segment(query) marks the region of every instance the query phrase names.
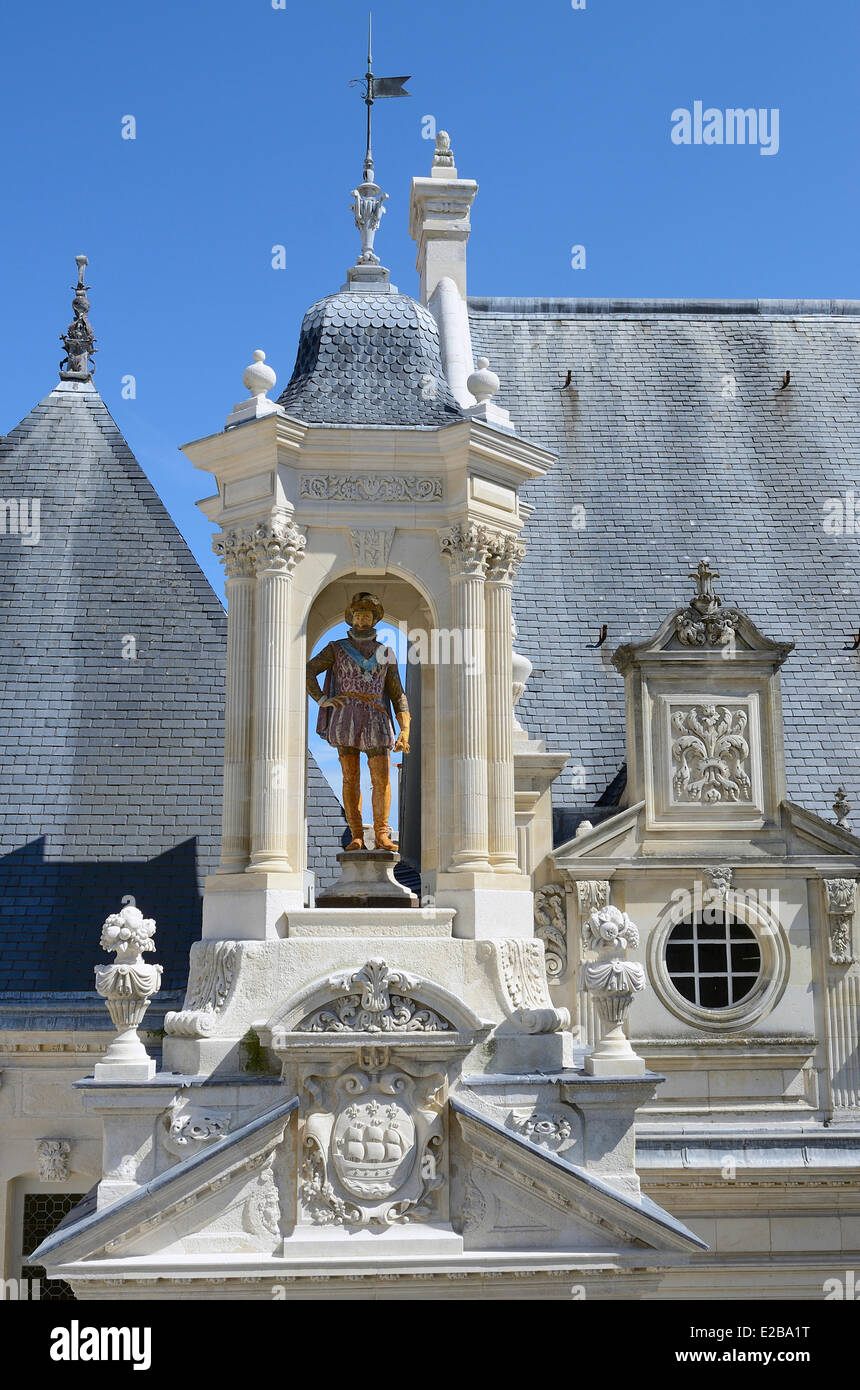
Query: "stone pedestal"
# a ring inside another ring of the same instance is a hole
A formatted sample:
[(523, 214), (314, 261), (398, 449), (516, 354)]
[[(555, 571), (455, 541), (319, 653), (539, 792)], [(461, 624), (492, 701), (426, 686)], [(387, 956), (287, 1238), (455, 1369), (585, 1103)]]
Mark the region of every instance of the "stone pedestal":
[(397, 881), (393, 870), (401, 858), (396, 852), (383, 850), (357, 850), (340, 852), (336, 857), (341, 867), (341, 878), (323, 893), (317, 896), (316, 902), (319, 907), (362, 908), (388, 908), (406, 905), (417, 908), (419, 899), (408, 888)]

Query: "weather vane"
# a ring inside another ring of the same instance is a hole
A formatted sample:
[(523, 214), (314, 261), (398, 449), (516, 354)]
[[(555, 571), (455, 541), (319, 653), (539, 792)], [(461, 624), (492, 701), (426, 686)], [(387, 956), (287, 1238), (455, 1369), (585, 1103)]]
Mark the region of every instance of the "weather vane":
[(379, 260), (373, 249), (375, 234), (379, 227), (387, 196), (375, 182), (372, 149), (372, 108), (375, 100), (409, 96), (403, 86), (410, 76), (378, 77), (373, 75), (372, 44), (372, 14), (369, 18), (367, 71), (364, 77), (352, 80), (351, 86), (361, 84), (367, 110), (366, 125), (366, 148), (362, 184), (354, 190), (352, 207), (356, 224), (362, 238), (362, 250), (357, 264), (378, 264)]

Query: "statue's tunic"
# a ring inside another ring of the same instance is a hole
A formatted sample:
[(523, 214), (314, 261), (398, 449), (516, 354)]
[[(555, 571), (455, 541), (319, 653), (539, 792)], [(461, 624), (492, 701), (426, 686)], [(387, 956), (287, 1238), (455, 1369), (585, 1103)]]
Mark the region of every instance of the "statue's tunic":
[(400, 710), (406, 708), (406, 700), (393, 652), (374, 637), (369, 639), (346, 638), (334, 641), (307, 663), (308, 689), (313, 698), (319, 700), (318, 674), (326, 672), (322, 699), (335, 695), (345, 699), (343, 706), (320, 708), (317, 724), (317, 733), (338, 749), (357, 749), (369, 754), (389, 752), (397, 741), (390, 707)]

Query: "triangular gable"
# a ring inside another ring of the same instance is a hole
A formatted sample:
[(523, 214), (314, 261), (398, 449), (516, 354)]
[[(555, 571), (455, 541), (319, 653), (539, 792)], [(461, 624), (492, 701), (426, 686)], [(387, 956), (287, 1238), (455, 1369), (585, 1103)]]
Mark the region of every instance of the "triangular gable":
[(480, 1168), (482, 1155), (494, 1176), (504, 1178), (519, 1194), (510, 1201), (521, 1210), (526, 1198), (537, 1222), (537, 1208), (543, 1207), (546, 1227), (557, 1229), (561, 1220), (569, 1222), (598, 1248), (619, 1250), (700, 1251), (708, 1248), (706, 1243), (646, 1196), (628, 1194), (509, 1129), (460, 1093), (452, 1096), (449, 1104), (458, 1118), (463, 1139), (473, 1157), (473, 1168)]

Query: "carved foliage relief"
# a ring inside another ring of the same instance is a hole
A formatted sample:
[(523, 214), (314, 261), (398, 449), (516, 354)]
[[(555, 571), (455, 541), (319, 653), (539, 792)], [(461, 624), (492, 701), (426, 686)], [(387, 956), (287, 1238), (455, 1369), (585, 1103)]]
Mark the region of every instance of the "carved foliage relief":
[(674, 803), (711, 804), (749, 802), (752, 798), (750, 746), (746, 736), (750, 711), (745, 707), (709, 704), (671, 707), (671, 754), (674, 771), (672, 785)]

